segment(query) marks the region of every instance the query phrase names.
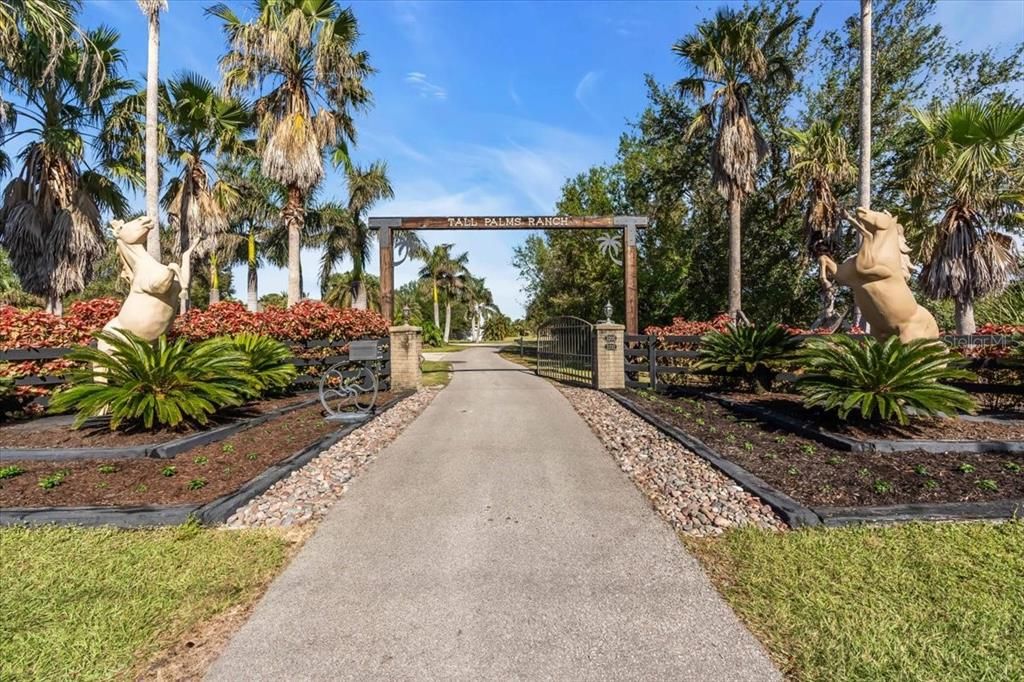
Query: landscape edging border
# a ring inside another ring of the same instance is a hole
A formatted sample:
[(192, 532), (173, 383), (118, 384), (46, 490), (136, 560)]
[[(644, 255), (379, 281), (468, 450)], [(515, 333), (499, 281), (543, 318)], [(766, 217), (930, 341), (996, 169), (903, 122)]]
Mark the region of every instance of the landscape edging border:
[(319, 398), (314, 397), (253, 417), (233, 422), (201, 432), (162, 443), (110, 448), (3, 448), (0, 454), (0, 460), (48, 461), (57, 462), (96, 459), (139, 459), (150, 458), (171, 459), (194, 448), (224, 439), (244, 430), (248, 429), (302, 408), (315, 404)]
[(738, 484), (745, 490), (759, 498), (773, 509), (792, 528), (821, 525), (821, 519), (812, 509), (805, 506), (778, 490), (747, 470), (722, 456), (698, 439), (691, 436), (657, 416), (649, 413), (631, 400), (614, 391), (606, 390), (605, 394), (611, 397), (623, 406), (712, 465)]
[(702, 442), (645, 410), (640, 406), (617, 392), (605, 390), (605, 393), (658, 429), (711, 463), (749, 492), (757, 496), (779, 513), (790, 527), (795, 527), (785, 509), (776, 508), (773, 499), (789, 500), (801, 511), (812, 515), (816, 522), (799, 524), (804, 526), (819, 525), (827, 527), (838, 527), (851, 525), (927, 521), (1006, 520), (1024, 516), (1024, 501), (1010, 500), (999, 500), (984, 502), (915, 503), (895, 505), (853, 507), (807, 507), (802, 505), (734, 462), (723, 457)]
[(996, 452), (1006, 454), (1024, 454), (1024, 441), (986, 440), (864, 439), (850, 438), (788, 416), (766, 407), (737, 401), (717, 393), (696, 391), (734, 411), (752, 415), (779, 427), (838, 449), (854, 452), (869, 452), (892, 453), (920, 450), (930, 453), (967, 453)]
[(376, 409), (371, 419), (350, 424), (323, 437), (314, 443), (269, 467), (260, 474), (234, 490), (204, 504), (135, 506), (25, 507), (0, 509), (0, 527), (26, 524), (31, 525), (55, 524), (59, 525), (108, 526), (127, 528), (180, 525), (191, 518), (196, 518), (203, 523), (211, 524), (224, 522), (238, 509), (301, 467), (360, 427), (369, 423), (413, 393), (406, 392), (396, 396)]

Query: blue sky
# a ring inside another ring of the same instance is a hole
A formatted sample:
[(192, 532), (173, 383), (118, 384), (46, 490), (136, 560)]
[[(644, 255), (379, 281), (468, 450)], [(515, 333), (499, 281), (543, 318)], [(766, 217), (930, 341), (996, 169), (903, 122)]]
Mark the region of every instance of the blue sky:
[[(705, 1), (692, 2), (353, 2), (362, 33), (360, 47), (369, 51), (378, 73), (370, 81), (376, 105), (358, 119), (359, 140), (353, 154), (358, 163), (387, 160), (396, 197), (375, 207), (373, 215), (551, 214), (565, 179), (595, 164), (611, 161), (627, 122), (635, 119), (645, 105), (644, 73), (652, 73), (659, 82), (675, 81), (682, 71), (669, 46), (722, 3)], [(171, 0), (162, 20), (161, 77), (192, 69), (215, 81), (223, 42), (217, 23), (203, 15), (207, 0)], [(993, 45), (1005, 48), (1024, 37), (1024, 0), (941, 0), (936, 16), (950, 37), (973, 49)], [(454, 242), (458, 251), (469, 251), (471, 270), (485, 277), (503, 311), (514, 317), (521, 315), (524, 301), (511, 261), (513, 246), (526, 237), (526, 232), (423, 232), (429, 243)], [(109, 24), (121, 32), (131, 75), (143, 81), (146, 61), (146, 23), (134, 0), (85, 0), (83, 25)], [(858, 0), (825, 0), (817, 29), (831, 29), (858, 10)], [(260, 293), (285, 290), (286, 273), (268, 267), (260, 272)], [(318, 253), (303, 253), (306, 288), (315, 296)], [(332, 173), (324, 186), (328, 195), (344, 196), (344, 181)], [(415, 277), (416, 264), (405, 264), (395, 272), (398, 285)], [(244, 296), (244, 273), (235, 270), (236, 293)], [(247, 3), (230, 2), (242, 16), (247, 16)], [(807, 12), (820, 3), (807, 2), (802, 8)]]

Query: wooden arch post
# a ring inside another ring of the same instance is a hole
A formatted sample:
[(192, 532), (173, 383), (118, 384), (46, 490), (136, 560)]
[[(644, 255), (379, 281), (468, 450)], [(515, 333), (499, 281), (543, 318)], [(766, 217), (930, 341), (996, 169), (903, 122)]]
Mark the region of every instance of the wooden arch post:
[(432, 216), (428, 217), (386, 217), (369, 219), (369, 227), (378, 231), (381, 297), (381, 313), (390, 323), (394, 318), (394, 230), (517, 230), (556, 229), (623, 229), (623, 268), (626, 334), (639, 334), (638, 321), (637, 254), (636, 229), (647, 227), (648, 219), (642, 216)]

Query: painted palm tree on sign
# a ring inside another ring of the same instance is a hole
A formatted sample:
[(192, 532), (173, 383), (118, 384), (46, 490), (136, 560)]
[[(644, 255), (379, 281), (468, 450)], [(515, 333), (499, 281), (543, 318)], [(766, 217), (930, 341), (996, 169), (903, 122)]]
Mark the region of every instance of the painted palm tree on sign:
[(354, 50), (358, 35), (357, 21), (350, 9), (344, 9), (334, 0), (257, 0), (253, 6), (257, 16), (250, 22), (242, 22), (231, 8), (219, 3), (207, 11), (222, 20), (230, 51), (221, 60), (225, 88), (232, 93), (260, 92), (255, 104), (257, 120), (257, 149), (261, 157), (263, 174), (287, 188), (283, 219), (288, 229), (288, 302), (291, 306), (301, 298), (300, 252), (305, 211), (310, 192), (324, 177), (324, 156), (329, 153), (336, 164), (347, 161), (347, 143), (356, 139), (352, 111), (368, 104), (371, 97), (364, 80), (372, 73), (367, 52)]
[(622, 238), (620, 234), (612, 232), (604, 235), (599, 238), (598, 243), (600, 253), (608, 258), (617, 265), (622, 266)]
[(393, 246), (397, 257), (394, 261), (393, 266), (398, 266), (410, 259), (417, 260), (422, 260), (429, 250), (425, 241), (413, 230), (398, 230), (393, 233)]
[[(729, 278), (728, 311), (734, 318), (742, 316), (741, 295), (741, 226), (742, 202), (755, 190), (757, 169), (768, 150), (751, 114), (750, 100), (755, 82), (788, 82), (793, 78), (791, 65), (783, 58), (778, 48), (781, 40), (797, 22), (797, 16), (777, 25), (767, 26), (767, 15), (757, 10), (736, 10), (725, 8), (719, 10), (713, 18), (698, 25), (696, 32), (676, 42), (672, 49), (690, 69), (690, 75), (678, 81), (677, 85), (682, 93), (702, 103), (687, 132), (688, 138), (714, 128), (711, 162), (716, 189), (728, 202), (729, 220)], [(708, 85), (713, 88), (710, 98), (705, 98)]]
[(951, 298), (955, 301), (957, 334), (971, 334), (975, 332), (974, 302), (981, 297), (1004, 289), (1018, 269), (1018, 258), (1012, 237), (996, 230), (1001, 227), (1021, 232), (1024, 227), (1024, 104), (1000, 101), (985, 103), (968, 101), (937, 109), (913, 112), (922, 129), (923, 142), (908, 183), (923, 232), (921, 252), (924, 265), (920, 278), (927, 293), (934, 298)]
[[(102, 140), (106, 113), (116, 101), (134, 89), (134, 84), (120, 76), (125, 56), (117, 47), (118, 34), (104, 27), (85, 34), (82, 39), (63, 42), (63, 51), (54, 59), (51, 36), (23, 35), (19, 59), (4, 64), (0, 72), (4, 85), (17, 95), (21, 103), (7, 105), (2, 141), (5, 145), (23, 137), (27, 142), (19, 152), (20, 172), (6, 187), (0, 213), (0, 240), (10, 253), (13, 265), (25, 290), (45, 298), (50, 311), (60, 314), (62, 297), (83, 289), (94, 265), (106, 252), (100, 216), (103, 210), (124, 218), (129, 206), (116, 181), (140, 182), (140, 172), (130, 155), (115, 154)], [(99, 85), (90, 79), (86, 61), (95, 58), (103, 65)], [(90, 144), (94, 149), (91, 166), (86, 164), (85, 153)]]
[(852, 183), (856, 170), (850, 160), (845, 140), (841, 133), (839, 118), (830, 122), (819, 120), (814, 122), (805, 130), (788, 129), (784, 132), (791, 139), (789, 177), (794, 186), (790, 200), (806, 202), (802, 224), (808, 256), (819, 260), (819, 280), (821, 288), (822, 311), (811, 328), (836, 325), (834, 284), (826, 275), (821, 259), (825, 256), (835, 259), (835, 253), (839, 243), (841, 210), (834, 192), (837, 186)]
[[(140, 9), (146, 15), (148, 22), (148, 43), (145, 139), (146, 212), (155, 224), (159, 225), (159, 191), (160, 187), (158, 134), (159, 116), (159, 38), (160, 34), (159, 21), (160, 12), (167, 9), (167, 0), (137, 0)], [(148, 234), (147, 251), (156, 259), (161, 261), (159, 230), (153, 230)]]
[[(179, 257), (190, 250), (193, 256), (208, 259), (211, 269), (211, 284), (216, 283), (219, 265), (231, 249), (220, 243), (228, 228), (227, 215), (238, 193), (220, 179), (211, 182), (214, 169), (214, 156), (224, 154), (241, 154), (246, 152), (243, 136), (251, 121), (251, 115), (246, 105), (237, 99), (219, 94), (212, 84), (200, 76), (186, 73), (167, 82), (163, 95), (166, 136), (166, 154), (172, 165), (179, 169), (179, 174), (168, 182), (163, 202), (176, 237), (174, 241), (174, 254)], [(187, 307), (188, 297), (185, 291), (183, 311)], [(211, 286), (211, 296), (217, 297), (215, 286)], [(182, 262), (183, 271), (192, 264)]]

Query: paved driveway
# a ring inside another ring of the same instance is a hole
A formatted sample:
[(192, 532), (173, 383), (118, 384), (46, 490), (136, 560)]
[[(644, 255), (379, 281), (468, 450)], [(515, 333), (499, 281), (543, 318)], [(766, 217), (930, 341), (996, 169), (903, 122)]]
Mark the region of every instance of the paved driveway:
[(286, 570), (278, 578), (209, 673), (210, 680), (505, 679), (767, 680), (780, 678), (761, 647), (736, 618), (667, 525), (660, 520), (562, 396), (551, 385), (497, 356), (495, 348), (475, 348), (446, 356), (456, 364), (454, 380), (352, 486)]

